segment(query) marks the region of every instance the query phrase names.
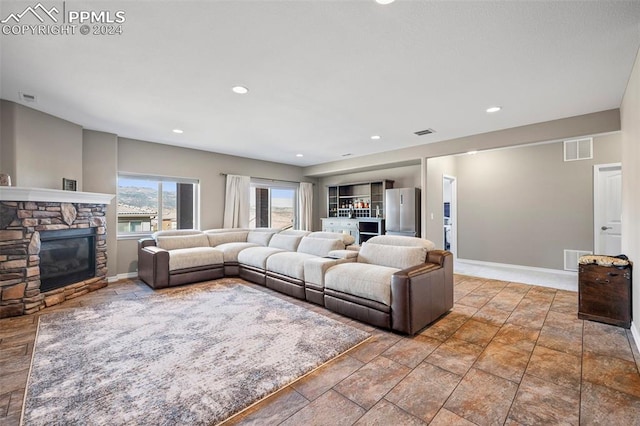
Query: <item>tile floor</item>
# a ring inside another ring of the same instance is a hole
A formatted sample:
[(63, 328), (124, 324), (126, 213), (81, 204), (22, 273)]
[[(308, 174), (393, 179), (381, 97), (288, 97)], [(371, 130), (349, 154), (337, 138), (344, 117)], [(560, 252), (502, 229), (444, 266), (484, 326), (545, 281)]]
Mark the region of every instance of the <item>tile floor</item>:
[[(455, 305), (452, 311), (416, 336), (406, 337), (364, 325), (311, 304), (275, 294), (341, 321), (369, 331), (373, 338), (230, 420), (225, 424), (294, 425), (372, 425), (490, 425), (576, 424), (591, 425), (640, 425), (640, 355), (629, 330), (577, 319), (577, 293), (517, 283), (455, 275)], [(36, 330), (37, 315), (0, 320), (0, 425), (18, 425)], [(46, 310), (68, 309), (119, 299), (145, 297), (154, 292), (140, 281), (127, 280)], [(248, 283), (255, 288), (271, 291)]]

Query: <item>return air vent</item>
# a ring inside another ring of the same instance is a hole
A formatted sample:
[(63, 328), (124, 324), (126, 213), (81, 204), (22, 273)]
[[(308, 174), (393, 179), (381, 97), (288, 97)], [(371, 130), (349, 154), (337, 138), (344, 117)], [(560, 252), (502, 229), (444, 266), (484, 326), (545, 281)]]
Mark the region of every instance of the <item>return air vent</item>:
[(19, 92), (19, 99), (24, 102), (36, 103), (37, 101), (37, 97), (34, 95), (28, 94), (23, 92)]
[(582, 138), (580, 139), (570, 140), (564, 141), (564, 162), (570, 161), (593, 159), (593, 138)]
[(580, 257), (584, 255), (589, 255), (593, 253), (590, 251), (564, 249), (564, 270), (571, 271), (578, 271), (578, 261)]
[(419, 136), (422, 136), (434, 133), (436, 131), (430, 128), (425, 130), (414, 132), (414, 133)]

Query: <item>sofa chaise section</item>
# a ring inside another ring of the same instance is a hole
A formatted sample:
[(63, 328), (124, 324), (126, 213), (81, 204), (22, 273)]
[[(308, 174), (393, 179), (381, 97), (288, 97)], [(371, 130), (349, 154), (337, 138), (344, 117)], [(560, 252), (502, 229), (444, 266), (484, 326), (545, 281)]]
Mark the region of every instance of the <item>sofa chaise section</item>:
[(310, 233), (306, 231), (286, 230), (274, 235), (271, 238), (267, 247), (251, 247), (241, 250), (238, 255), (239, 271), (240, 277), (249, 281), (262, 285), (266, 285), (266, 275), (267, 261), (269, 257), (277, 253), (289, 251), (296, 251), (299, 244), (303, 237)]
[(392, 236), (377, 236), (364, 243), (357, 254), (356, 261), (335, 265), (327, 270), (324, 279), (324, 304), (328, 309), (370, 324), (407, 334), (414, 334), (448, 311), (453, 307), (453, 260), (450, 252), (435, 249), (430, 241), (412, 237)]
[(250, 247), (256, 247), (267, 246), (272, 236), (279, 232), (279, 229), (271, 228), (241, 229), (242, 228), (228, 228), (224, 229), (214, 229), (203, 231), (209, 239), (209, 244), (223, 253), (225, 276), (239, 276), (239, 271), (238, 254), (243, 250)]
[[(328, 256), (331, 251), (341, 250), (345, 248), (345, 240), (341, 234), (321, 232), (317, 232), (304, 236), (298, 245), (296, 251), (288, 251), (276, 253), (268, 257), (266, 264), (266, 286), (275, 290), (303, 300), (306, 298), (305, 283), (305, 266), (308, 261)], [(352, 239), (346, 241), (349, 244), (353, 243), (353, 237), (345, 236)]]
[(224, 276), (224, 266), (223, 253), (210, 246), (208, 236), (199, 231), (187, 230), (183, 231), (160, 231), (154, 234), (153, 238), (146, 238), (138, 241), (138, 276), (152, 288), (165, 288), (200, 281), (216, 279)]

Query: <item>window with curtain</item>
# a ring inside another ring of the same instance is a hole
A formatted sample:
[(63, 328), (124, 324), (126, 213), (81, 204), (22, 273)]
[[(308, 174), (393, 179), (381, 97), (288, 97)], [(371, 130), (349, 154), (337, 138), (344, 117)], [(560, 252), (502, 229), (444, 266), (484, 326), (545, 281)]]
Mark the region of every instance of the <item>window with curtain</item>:
[(118, 236), (154, 233), (159, 230), (184, 229), (199, 228), (199, 210), (198, 205), (199, 197), (199, 184), (198, 180), (156, 176), (125, 174), (118, 174), (118, 181), (117, 208), (118, 230)]
[(262, 180), (258, 179), (251, 179), (250, 192), (250, 215), (249, 228), (271, 227), (284, 229), (291, 228), (297, 228), (298, 184), (294, 183)]

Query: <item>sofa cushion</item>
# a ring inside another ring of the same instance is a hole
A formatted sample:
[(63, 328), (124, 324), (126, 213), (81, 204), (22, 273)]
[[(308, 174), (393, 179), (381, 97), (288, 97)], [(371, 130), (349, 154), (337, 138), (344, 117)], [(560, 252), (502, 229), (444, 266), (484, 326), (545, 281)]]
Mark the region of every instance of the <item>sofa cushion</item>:
[(267, 228), (263, 230), (257, 230), (259, 229), (249, 231), (247, 237), (246, 241), (252, 243), (256, 244), (260, 246), (268, 246), (271, 239), (276, 233), (276, 231), (271, 230)]
[(355, 241), (355, 237), (351, 235), (337, 232), (331, 232), (317, 231), (309, 234), (307, 237), (312, 238), (341, 239), (343, 243), (346, 246), (353, 244)]
[(268, 246), (272, 248), (276, 248), (288, 251), (295, 252), (297, 249), (299, 244), (303, 237), (300, 235), (296, 235), (276, 234), (270, 239)]
[(391, 276), (400, 269), (390, 267), (358, 263), (344, 263), (332, 267), (327, 271), (324, 279), (326, 288), (371, 300), (382, 303), (388, 306), (391, 306)]
[(359, 250), (358, 255), (357, 262), (385, 266), (394, 268), (403, 269), (424, 263), (426, 259), (427, 249), (423, 247), (419, 247), (399, 246), (376, 244), (367, 241)]
[(329, 239), (321, 238), (303, 237), (297, 249), (297, 252), (304, 253), (321, 257), (328, 256), (329, 252), (333, 250), (340, 250), (344, 249), (344, 243), (339, 239)]
[(262, 269), (266, 269), (266, 262), (269, 256), (274, 255), (272, 254), (283, 252), (284, 250), (276, 248), (256, 246), (257, 247), (251, 247), (240, 251), (238, 255), (238, 263), (245, 265), (251, 266)]
[(204, 231), (208, 238), (210, 246), (215, 247), (227, 243), (242, 242), (246, 242), (249, 231), (243, 230), (234, 230), (236, 231), (216, 232)]
[(194, 247), (192, 248), (174, 249), (169, 252), (169, 270), (172, 271), (189, 268), (211, 265), (223, 265), (223, 256), (222, 252), (210, 247)]
[(223, 253), (224, 263), (234, 263), (238, 262), (238, 254), (243, 250), (252, 247), (259, 247), (257, 244), (245, 242), (231, 242), (223, 244), (214, 247)]
[(157, 231), (151, 235), (154, 240), (157, 240), (157, 237), (163, 236), (173, 236), (196, 235), (204, 233), (199, 230), (191, 229), (178, 229), (174, 230), (169, 230)]
[(304, 280), (304, 261), (313, 258), (317, 258), (317, 256), (310, 254), (295, 252), (280, 252), (272, 255), (268, 257), (266, 265), (266, 270), (294, 278)]
[(198, 234), (192, 235), (159, 236), (157, 236), (156, 241), (157, 246), (163, 249), (168, 250), (182, 249), (198, 247), (209, 247), (209, 241), (206, 235), (202, 233)]
[(290, 235), (303, 237), (308, 235), (312, 232), (308, 231), (302, 230), (289, 229), (285, 229), (287, 230), (280, 231), (279, 234), (282, 235)]
[(422, 247), (429, 251), (433, 250), (436, 248), (434, 243), (430, 240), (414, 237), (391, 235), (381, 235), (370, 238), (367, 242), (368, 243), (387, 245), (398, 246), (418, 247)]

